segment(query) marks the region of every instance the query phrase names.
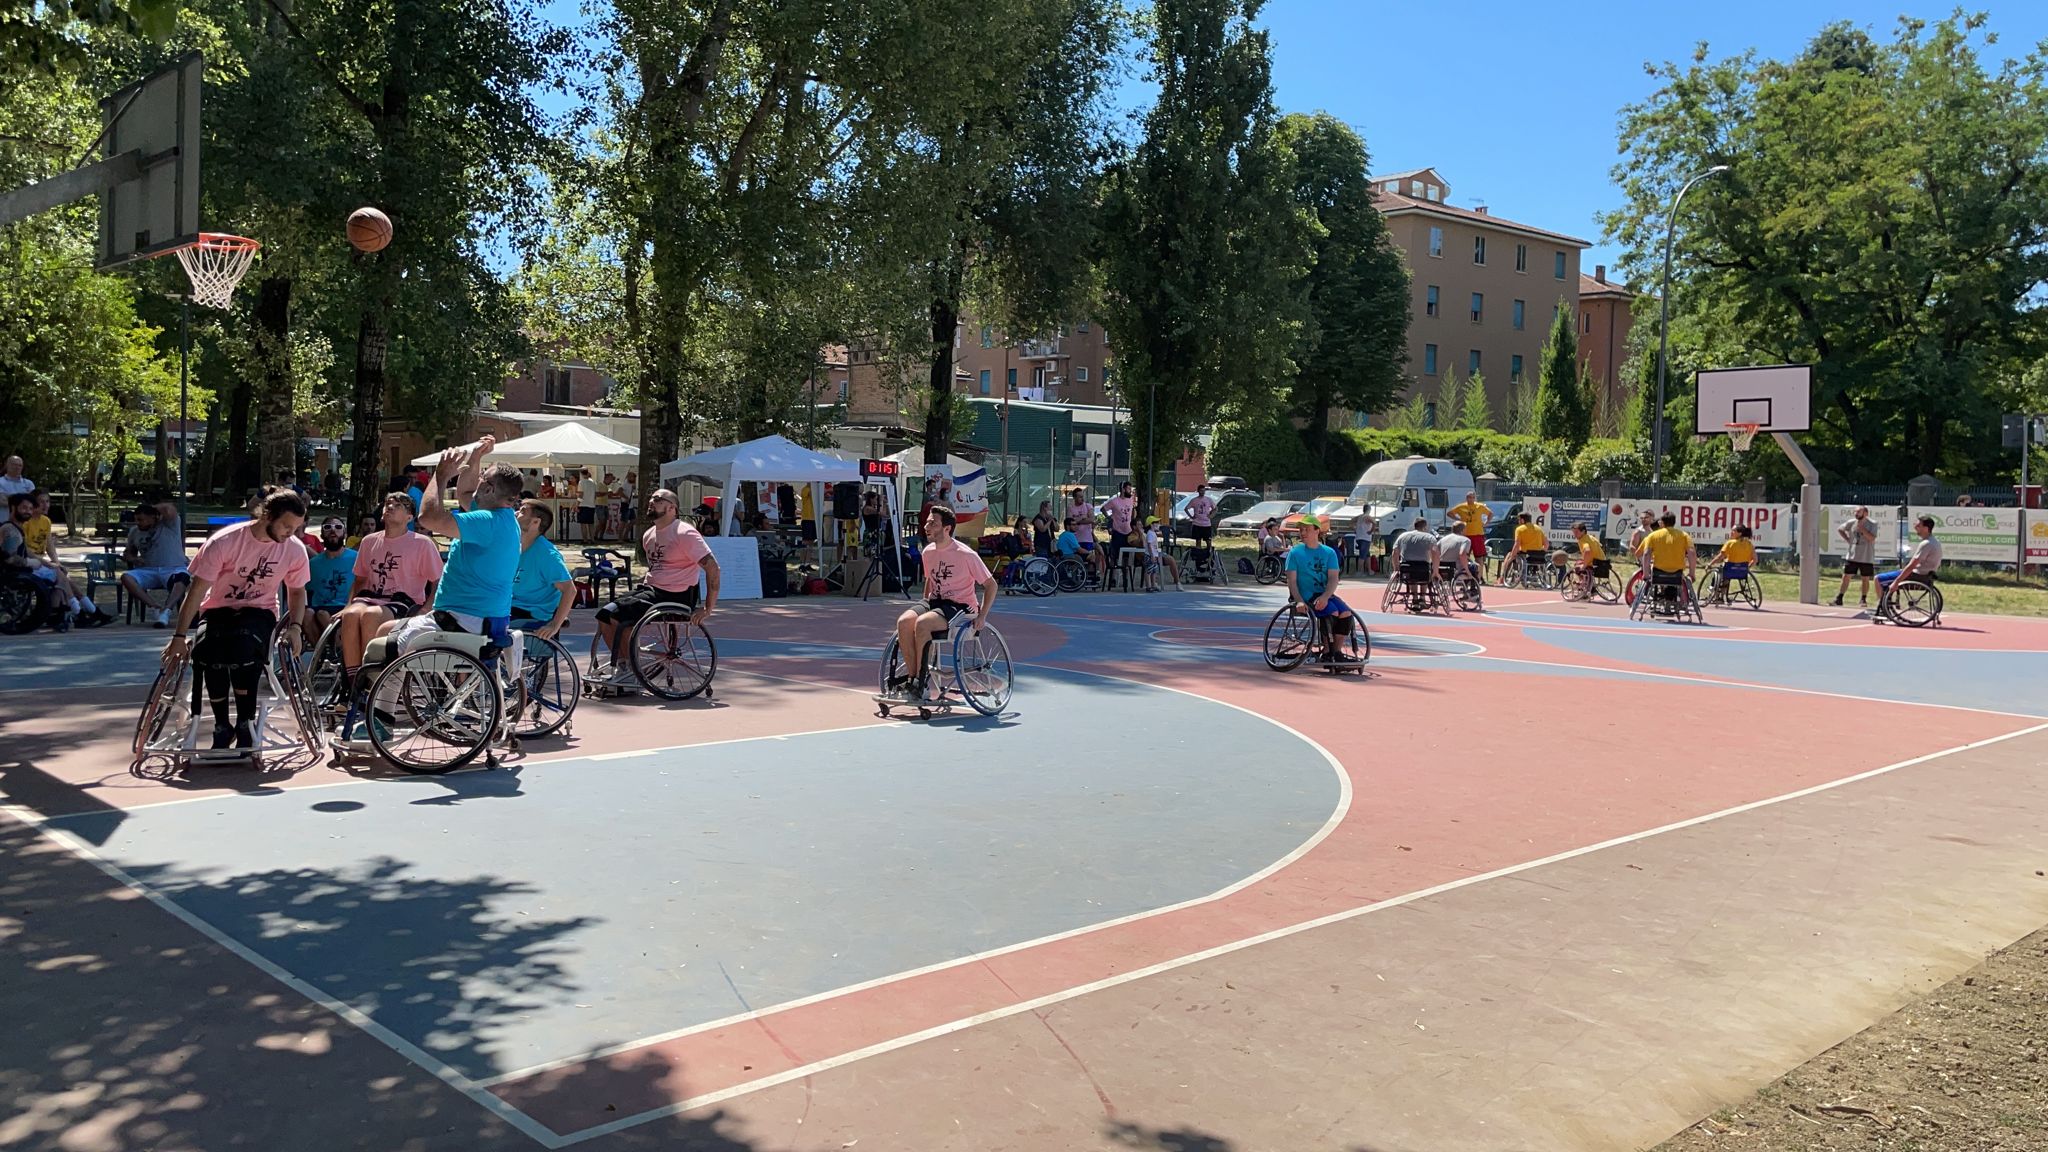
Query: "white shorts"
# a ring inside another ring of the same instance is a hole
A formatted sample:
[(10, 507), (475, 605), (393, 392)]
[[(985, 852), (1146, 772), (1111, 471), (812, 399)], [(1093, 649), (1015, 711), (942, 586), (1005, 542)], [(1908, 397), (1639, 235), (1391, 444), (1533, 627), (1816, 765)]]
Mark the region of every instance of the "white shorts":
[(131, 577), (136, 585), (143, 590), (165, 590), (173, 577), (189, 580), (189, 571), (183, 567), (140, 567), (128, 569), (126, 574)]
[[(390, 634), (399, 652), (403, 654), (418, 648), (429, 633), (442, 630), (432, 610), (403, 619)], [(482, 634), (484, 630), (484, 618), (460, 613), (448, 613), (465, 631), (474, 634)]]

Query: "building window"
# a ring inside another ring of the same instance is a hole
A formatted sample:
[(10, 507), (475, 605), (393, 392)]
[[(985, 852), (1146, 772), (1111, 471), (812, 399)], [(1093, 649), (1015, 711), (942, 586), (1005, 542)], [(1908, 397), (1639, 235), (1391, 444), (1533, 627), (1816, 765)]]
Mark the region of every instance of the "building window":
[(1471, 299), (1471, 318), (1474, 323), (1482, 322), (1483, 318), (1483, 294), (1474, 292)]
[(1008, 368), (1006, 376), (1006, 390), (1014, 394), (1017, 384), (1017, 369), (1013, 368)]
[(1089, 333), (1090, 326), (1088, 322), (1079, 322), (1076, 327), (1076, 333), (1079, 335), (1085, 335)]
[(1112, 369), (1110, 365), (1103, 365), (1101, 372), (1101, 382), (1105, 390), (1109, 389)]
[(1437, 374), (1437, 364), (1438, 346), (1433, 344), (1425, 344), (1424, 351), (1424, 374), (1432, 376)]
[(992, 326), (988, 325), (983, 325), (980, 330), (980, 339), (981, 347), (986, 348), (992, 348), (994, 343)]
[(978, 395), (986, 396), (990, 394), (991, 376), (991, 371), (983, 368), (978, 375)]
[(571, 371), (567, 368), (559, 367), (551, 367), (545, 370), (544, 383), (544, 403), (554, 405), (572, 405)]
[(1429, 184), (1426, 188), (1427, 199), (1432, 202), (1438, 201), (1440, 197), (1439, 187)]
[(1424, 402), (1423, 425), (1424, 429), (1434, 429), (1437, 424), (1437, 403), (1431, 399)]
[(1525, 301), (1517, 299), (1512, 302), (1512, 328), (1519, 331), (1524, 329), (1525, 315)]
[(1468, 362), (1468, 376), (1480, 374), (1482, 361), (1481, 350), (1473, 349), (1469, 351)]
[(1048, 372), (1046, 368), (1042, 366), (1034, 369), (1033, 374), (1033, 387), (1043, 390), (1046, 386), (1048, 381)]
[(1426, 316), (1435, 317), (1439, 312), (1439, 287), (1435, 285), (1429, 285), (1426, 289), (1426, 302), (1425, 306)]
[(1589, 309), (1582, 314), (1582, 332), (1590, 334), (1592, 326), (1592, 315)]
[(1473, 264), (1483, 266), (1486, 262), (1486, 237), (1477, 235), (1474, 239)]
[(1433, 257), (1441, 257), (1443, 249), (1443, 233), (1441, 228), (1431, 227), (1429, 233), (1429, 255)]
[(839, 403), (844, 404), (848, 402), (850, 390), (850, 379), (841, 379), (837, 385), (837, 395)]
[(1561, 251), (1554, 253), (1554, 279), (1563, 280), (1566, 276), (1566, 254)]
[(1080, 366), (1075, 369), (1075, 378), (1078, 383), (1087, 383), (1089, 379), (1089, 369), (1084, 366)]
[(1411, 191), (1411, 195), (1418, 197), (1422, 197), (1424, 190), (1424, 185), (1422, 181), (1418, 180), (1411, 180), (1410, 185)]
[(1519, 355), (1512, 355), (1510, 366), (1510, 382), (1519, 384), (1523, 377), (1523, 357)]

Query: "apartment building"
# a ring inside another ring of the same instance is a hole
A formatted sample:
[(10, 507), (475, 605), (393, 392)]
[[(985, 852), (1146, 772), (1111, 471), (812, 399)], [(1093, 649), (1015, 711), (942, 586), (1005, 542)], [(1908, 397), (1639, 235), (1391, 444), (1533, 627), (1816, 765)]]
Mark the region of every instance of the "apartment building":
[(1582, 367), (1593, 386), (1603, 412), (1618, 412), (1624, 396), (1619, 369), (1625, 361), (1632, 322), (1633, 294), (1625, 286), (1608, 281), (1606, 265), (1597, 265), (1593, 276), (1581, 276), (1579, 283), (1579, 354)]
[[(1058, 327), (1046, 336), (1017, 340), (970, 315), (962, 317), (954, 337), (954, 390), (970, 397), (1002, 398), (1007, 393), (1012, 399), (1103, 406), (1110, 404), (1108, 389), (1112, 368), (1110, 338), (1099, 324), (1084, 321)], [(839, 399), (846, 405), (846, 422), (855, 426), (899, 423), (898, 381), (891, 376), (891, 367), (872, 350), (854, 346), (844, 349)], [(929, 376), (926, 366), (898, 367), (919, 388)]]
[(1561, 306), (1577, 317), (1580, 303), (1580, 257), (1589, 241), (1493, 216), (1483, 205), (1469, 208), (1450, 205), (1450, 187), (1432, 167), (1371, 177), (1379, 207), (1411, 273), (1412, 319), (1409, 332), (1408, 393), (1433, 402), (1444, 375), (1453, 370), (1462, 378), (1482, 374), (1497, 422), (1506, 419), (1516, 383), (1536, 380), (1541, 348), (1555, 310)]

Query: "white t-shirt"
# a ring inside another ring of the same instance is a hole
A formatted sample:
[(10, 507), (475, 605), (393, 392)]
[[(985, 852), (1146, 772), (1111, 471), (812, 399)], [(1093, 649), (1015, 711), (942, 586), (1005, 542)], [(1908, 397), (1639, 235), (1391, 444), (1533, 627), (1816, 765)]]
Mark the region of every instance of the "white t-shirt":
[(1144, 550), (1147, 557), (1153, 560), (1159, 560), (1161, 555), (1159, 543), (1158, 532), (1156, 528), (1147, 528), (1143, 534)]
[(18, 494), (25, 494), (34, 491), (36, 485), (31, 479), (25, 476), (17, 479), (0, 475), (0, 499), (9, 498)]
[(596, 505), (599, 483), (596, 479), (588, 479), (580, 483), (577, 495), (579, 507), (594, 509)]

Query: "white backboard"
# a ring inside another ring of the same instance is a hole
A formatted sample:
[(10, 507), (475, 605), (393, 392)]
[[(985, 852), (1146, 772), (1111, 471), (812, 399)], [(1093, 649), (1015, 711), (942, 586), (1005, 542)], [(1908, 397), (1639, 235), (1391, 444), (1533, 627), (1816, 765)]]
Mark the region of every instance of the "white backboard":
[(196, 238), (200, 230), (200, 109), (203, 65), (200, 53), (194, 52), (102, 100), (103, 158), (112, 158), (128, 152), (140, 152), (143, 166), (142, 176), (107, 188), (101, 195), (100, 242), (95, 265), (101, 268), (159, 254)]
[(1762, 432), (1802, 432), (1810, 430), (1811, 365), (1778, 365), (1770, 366), (1700, 370), (1697, 375), (1695, 432), (1700, 435), (1721, 435), (1730, 423), (1756, 423)]

